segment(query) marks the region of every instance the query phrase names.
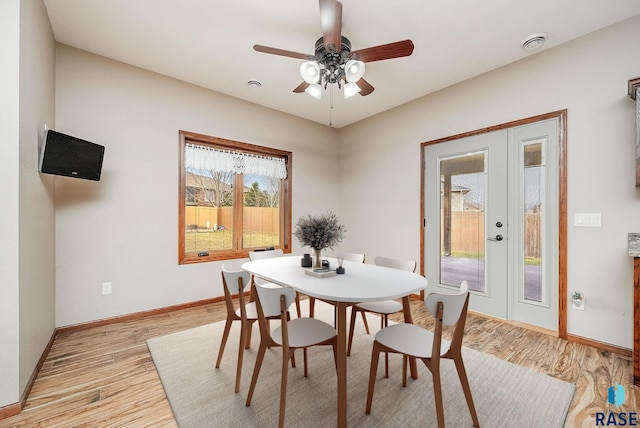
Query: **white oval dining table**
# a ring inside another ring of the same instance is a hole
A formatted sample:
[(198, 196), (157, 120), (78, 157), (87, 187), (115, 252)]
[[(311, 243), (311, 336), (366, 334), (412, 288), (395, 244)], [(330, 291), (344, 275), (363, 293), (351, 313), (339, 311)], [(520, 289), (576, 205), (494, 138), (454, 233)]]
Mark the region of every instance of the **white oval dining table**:
[[(338, 427), (347, 427), (347, 359), (346, 351), (347, 341), (347, 327), (346, 308), (357, 303), (402, 298), (405, 322), (413, 323), (409, 303), (410, 295), (425, 289), (428, 285), (426, 278), (416, 273), (368, 264), (344, 261), (345, 274), (321, 278), (307, 275), (300, 265), (300, 257), (286, 256), (252, 261), (243, 264), (242, 268), (250, 273), (282, 286), (289, 287), (300, 293), (334, 304), (337, 309), (336, 325), (338, 341), (337, 352), (337, 407)], [(417, 367), (414, 359), (410, 365), (412, 378), (417, 378)], [(329, 260), (333, 269), (337, 268), (337, 260), (330, 258), (324, 258)]]

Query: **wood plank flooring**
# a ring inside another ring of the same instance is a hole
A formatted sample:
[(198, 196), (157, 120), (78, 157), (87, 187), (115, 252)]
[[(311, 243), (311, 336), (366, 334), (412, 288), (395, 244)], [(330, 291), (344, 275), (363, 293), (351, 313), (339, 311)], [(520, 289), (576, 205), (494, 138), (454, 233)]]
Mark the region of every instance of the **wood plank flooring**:
[[(151, 338), (226, 319), (225, 303), (221, 302), (130, 321), (57, 335), (50, 352), (38, 376), (22, 414), (0, 421), (0, 427), (177, 427), (145, 341)], [(640, 411), (640, 388), (633, 386), (633, 361), (621, 356), (579, 344), (571, 343), (545, 334), (470, 314), (468, 318), (464, 345), (517, 364), (576, 384), (577, 388), (567, 421), (566, 427), (595, 427), (595, 412), (616, 411)], [(606, 400), (608, 387), (619, 382), (627, 391), (625, 404), (619, 408), (610, 408)], [(422, 302), (412, 302), (413, 322), (431, 328), (433, 323)], [(527, 406), (527, 398), (522, 396), (522, 405)]]

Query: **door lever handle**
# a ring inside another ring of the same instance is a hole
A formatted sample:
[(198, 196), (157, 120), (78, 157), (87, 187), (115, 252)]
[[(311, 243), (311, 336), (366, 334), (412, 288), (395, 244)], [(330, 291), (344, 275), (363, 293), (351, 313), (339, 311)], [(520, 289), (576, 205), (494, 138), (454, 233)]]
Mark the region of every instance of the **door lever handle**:
[(494, 237), (496, 238), (489, 237), (488, 240), (491, 241), (502, 241), (504, 239), (502, 235), (499, 234)]

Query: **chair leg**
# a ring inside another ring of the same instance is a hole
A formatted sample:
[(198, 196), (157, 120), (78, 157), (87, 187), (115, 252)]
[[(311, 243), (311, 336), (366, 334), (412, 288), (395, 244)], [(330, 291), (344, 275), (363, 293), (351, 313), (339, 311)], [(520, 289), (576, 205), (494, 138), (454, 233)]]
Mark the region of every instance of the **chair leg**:
[(303, 352), (304, 368), (304, 376), (307, 377), (308, 377), (308, 360), (307, 347), (303, 348)]
[(370, 415), (372, 402), (375, 385), (379, 356), (380, 350), (378, 342), (374, 341), (374, 346), (373, 344), (371, 363), (369, 379), (366, 406), (365, 413)]
[[(389, 357), (388, 352), (385, 352), (385, 377), (389, 379)], [(384, 328), (388, 326), (388, 315), (384, 314), (385, 315), (381, 315), (381, 318), (382, 328)]]
[(407, 382), (407, 372), (408, 356), (407, 356), (403, 354), (402, 357), (402, 386), (406, 388)]
[(289, 352), (285, 352), (285, 348), (283, 350), (282, 370), (281, 385), (280, 404), (279, 417), (279, 428), (283, 428), (284, 426), (285, 413), (286, 403), (286, 397), (288, 374), (288, 363), (290, 358), (293, 354), (294, 349)]
[(252, 329), (252, 323), (249, 323), (249, 325), (245, 335), (245, 349), (249, 349), (251, 345)]
[(355, 327), (356, 315), (358, 311), (355, 306), (352, 306), (351, 311), (350, 323), (349, 332), (348, 343), (347, 352), (347, 356), (350, 356), (351, 352), (353, 338), (354, 332)]
[(237, 362), (236, 378), (235, 389), (235, 393), (239, 393), (241, 378), (243, 362), (243, 357), (247, 335), (247, 326), (242, 326), (241, 331), (239, 345), (238, 357)]
[(315, 298), (313, 297), (309, 297), (309, 316), (310, 318), (314, 318), (315, 308)]
[(229, 334), (232, 322), (232, 320), (228, 319), (226, 321), (222, 339), (221, 342), (217, 359), (216, 366), (214, 367), (219, 368), (219, 365), (220, 367), (222, 357), (226, 344)]
[(467, 403), (470, 412), (474, 427), (479, 427), (479, 423), (471, 392), (465, 368), (461, 356), (454, 358), (454, 360), (458, 374), (462, 387)]
[(295, 300), (296, 310), (298, 318), (300, 318), (302, 317), (300, 300), (299, 293), (296, 292)]
[(438, 428), (445, 428), (444, 418), (443, 403), (442, 391), (441, 386), (440, 369), (439, 364), (431, 369), (432, 373), (434, 390), (434, 399), (436, 407), (437, 420), (438, 424)]
[(370, 329), (369, 331), (368, 323), (366, 317), (366, 315), (364, 311), (360, 311), (362, 318), (365, 329), (367, 334), (370, 334)]
[(261, 344), (257, 355), (251, 382), (246, 401), (245, 405), (250, 406), (252, 398), (263, 361), (267, 347)]

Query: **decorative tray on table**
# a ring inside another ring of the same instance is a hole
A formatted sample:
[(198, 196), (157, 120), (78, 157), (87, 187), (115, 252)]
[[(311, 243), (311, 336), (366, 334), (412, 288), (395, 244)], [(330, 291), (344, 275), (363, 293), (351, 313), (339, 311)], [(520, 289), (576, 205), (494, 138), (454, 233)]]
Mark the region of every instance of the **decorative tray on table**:
[(306, 269), (305, 274), (316, 277), (323, 278), (327, 277), (336, 276), (336, 272), (335, 270), (331, 270), (324, 268), (317, 268), (313, 269)]

